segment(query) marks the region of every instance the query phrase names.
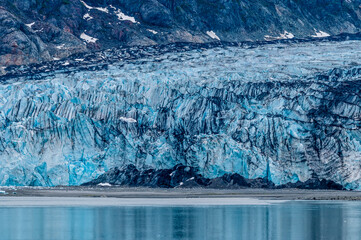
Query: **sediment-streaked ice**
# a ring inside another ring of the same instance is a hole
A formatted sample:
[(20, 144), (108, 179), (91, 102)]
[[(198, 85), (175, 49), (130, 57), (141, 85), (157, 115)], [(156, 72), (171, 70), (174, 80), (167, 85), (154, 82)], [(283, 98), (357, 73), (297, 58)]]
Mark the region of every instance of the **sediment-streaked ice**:
[(342, 42), (286, 44), (277, 44), (248, 48), (231, 47), (186, 51), (113, 64), (106, 70), (45, 73), (37, 81), (26, 77), (14, 78), (0, 84), (0, 185), (29, 185), (36, 186), (77, 185), (91, 180), (113, 167), (134, 164), (138, 169), (157, 168), (169, 168), (180, 163), (200, 168), (200, 173), (207, 177), (216, 177), (228, 173), (238, 173), (247, 178), (265, 177), (277, 184), (307, 180), (315, 176), (335, 181), (350, 189), (361, 189), (361, 175), (361, 98), (360, 64), (361, 42), (355, 41)]

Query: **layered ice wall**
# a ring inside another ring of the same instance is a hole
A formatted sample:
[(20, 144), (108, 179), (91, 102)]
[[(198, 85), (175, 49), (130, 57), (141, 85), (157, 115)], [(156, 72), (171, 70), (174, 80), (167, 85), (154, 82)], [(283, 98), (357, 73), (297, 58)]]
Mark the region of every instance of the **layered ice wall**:
[(35, 78), (27, 77), (10, 78), (0, 84), (0, 185), (77, 185), (91, 180), (113, 167), (134, 164), (138, 169), (155, 168), (170, 168), (179, 163), (197, 167), (205, 177), (216, 177), (228, 173), (238, 173), (247, 178), (265, 177), (277, 184), (307, 180), (315, 176), (334, 181), (352, 189), (361, 189), (361, 91), (361, 70), (359, 61), (361, 54), (361, 41), (349, 41), (334, 43), (320, 43), (280, 44), (247, 48), (234, 47), (203, 49), (167, 54), (109, 65), (107, 69), (95, 71), (82, 70), (70, 72), (43, 73)]

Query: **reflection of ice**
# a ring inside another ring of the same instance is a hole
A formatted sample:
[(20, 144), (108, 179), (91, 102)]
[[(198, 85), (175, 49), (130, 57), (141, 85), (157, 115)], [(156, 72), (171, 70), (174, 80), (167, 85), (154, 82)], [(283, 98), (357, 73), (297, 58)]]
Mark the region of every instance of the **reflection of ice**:
[[(22, 207), (18, 208), (8, 207), (1, 208), (0, 229), (2, 239), (30, 239), (56, 239), (101, 239), (105, 240), (122, 239), (170, 239), (179, 240), (222, 239), (227, 240), (246, 239), (347, 239), (360, 236), (361, 215), (360, 211), (354, 211), (360, 209), (360, 204), (356, 202), (329, 203), (312, 201), (313, 202), (294, 202), (290, 203), (252, 206), (245, 205), (241, 206), (225, 206), (145, 207), (47, 207)], [(102, 202), (103, 198), (95, 200)], [(339, 222), (334, 219), (341, 219)]]
[(4, 207), (27, 206), (39, 206), (43, 207), (50, 206), (208, 206), (231, 205), (265, 205), (283, 203), (287, 201), (281, 200), (263, 200), (248, 198), (103, 198), (100, 200), (96, 198), (60, 197), (9, 197), (5, 198), (0, 198), (0, 205)]

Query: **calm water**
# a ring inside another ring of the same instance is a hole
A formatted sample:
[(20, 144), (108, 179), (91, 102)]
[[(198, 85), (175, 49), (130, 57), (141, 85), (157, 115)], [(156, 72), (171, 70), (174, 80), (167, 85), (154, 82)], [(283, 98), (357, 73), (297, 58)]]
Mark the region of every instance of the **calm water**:
[(178, 239), (208, 239), (250, 239), (254, 240), (261, 239), (338, 239), (361, 239), (361, 203), (355, 202), (315, 202), (289, 202), (271, 205), (253, 206), (171, 207), (83, 207), (79, 208), (67, 207), (18, 207), (0, 208), (0, 239), (10, 240), (15, 239), (33, 239), (40, 240), (73, 239), (77, 240), (88, 239), (120, 239), (124, 240), (129, 239)]

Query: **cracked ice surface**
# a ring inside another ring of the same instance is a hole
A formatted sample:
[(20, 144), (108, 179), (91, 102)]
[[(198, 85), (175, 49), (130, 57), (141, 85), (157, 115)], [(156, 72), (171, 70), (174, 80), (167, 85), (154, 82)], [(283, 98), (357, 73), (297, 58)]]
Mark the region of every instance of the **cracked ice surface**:
[(0, 185), (77, 185), (95, 178), (112, 167), (133, 164), (140, 168), (169, 168), (179, 163), (199, 167), (201, 173), (208, 177), (220, 176), (228, 172), (236, 172), (248, 178), (267, 177), (277, 184), (306, 180), (315, 175), (338, 182), (349, 188), (360, 189), (361, 177), (360, 165), (361, 155), (361, 99), (360, 63), (361, 41), (331, 43), (314, 43), (265, 45), (250, 49), (233, 47), (195, 50), (186, 52), (170, 53), (159, 56), (129, 61), (111, 65), (107, 70), (45, 73), (41, 79), (14, 78), (0, 84)]

